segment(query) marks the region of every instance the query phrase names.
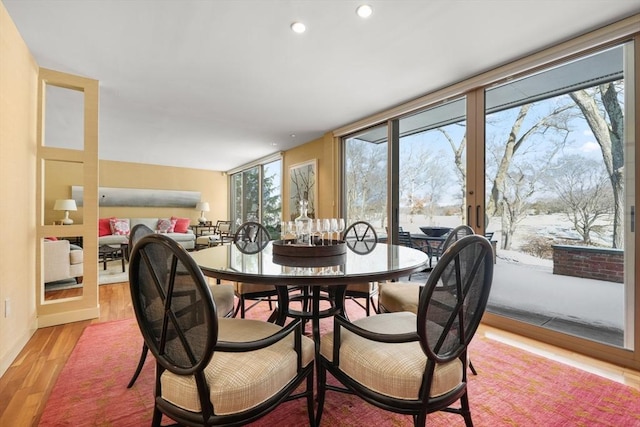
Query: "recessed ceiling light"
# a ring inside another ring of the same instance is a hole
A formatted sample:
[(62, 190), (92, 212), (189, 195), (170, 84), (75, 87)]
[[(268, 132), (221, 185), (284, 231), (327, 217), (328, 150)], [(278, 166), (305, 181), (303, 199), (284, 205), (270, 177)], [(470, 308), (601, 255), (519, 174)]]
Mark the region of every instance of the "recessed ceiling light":
[(291, 138), (295, 138), (296, 136), (297, 135), (293, 133), (291, 134), (290, 135)]
[(364, 4), (365, 5), (360, 5), (356, 10), (357, 15), (361, 17), (362, 18), (368, 18), (373, 12), (371, 6)]
[(291, 29), (295, 32), (300, 34), (305, 32), (306, 31), (306, 27), (303, 23), (299, 22), (293, 22), (291, 25)]

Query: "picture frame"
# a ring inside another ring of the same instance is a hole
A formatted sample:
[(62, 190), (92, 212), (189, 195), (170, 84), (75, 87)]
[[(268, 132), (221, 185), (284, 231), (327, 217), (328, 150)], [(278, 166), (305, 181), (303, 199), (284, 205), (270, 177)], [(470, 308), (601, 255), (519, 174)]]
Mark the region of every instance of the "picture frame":
[(311, 159), (311, 160), (292, 165), (289, 169), (289, 220), (293, 220), (301, 214), (298, 212), (299, 206), (299, 201), (304, 199), (308, 200), (308, 210), (307, 215), (311, 218), (316, 218), (316, 207), (318, 198), (317, 177), (317, 159)]

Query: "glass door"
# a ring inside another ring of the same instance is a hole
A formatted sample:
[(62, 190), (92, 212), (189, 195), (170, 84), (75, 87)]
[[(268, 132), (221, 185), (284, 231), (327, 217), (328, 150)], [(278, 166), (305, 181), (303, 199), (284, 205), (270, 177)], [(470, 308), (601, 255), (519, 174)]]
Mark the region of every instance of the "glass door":
[(398, 186), (400, 215), (398, 224), (403, 230), (411, 232), (414, 236), (441, 237), (443, 233), (461, 224), (467, 224), (466, 193), (466, 105), (465, 98), (460, 98), (400, 119), (399, 124), (399, 157)]
[(358, 221), (368, 221), (375, 229), (379, 236), (385, 236), (387, 223), (388, 149), (388, 125), (380, 125), (344, 139), (343, 147), (344, 177), (345, 219), (346, 225)]
[(634, 253), (634, 146), (625, 142), (626, 118), (634, 102), (625, 80), (632, 62), (624, 58), (633, 49), (630, 42), (485, 90), (485, 127), (486, 227), (497, 250), (496, 267), (488, 311), (542, 327), (618, 347), (633, 348), (633, 302), (635, 289)]

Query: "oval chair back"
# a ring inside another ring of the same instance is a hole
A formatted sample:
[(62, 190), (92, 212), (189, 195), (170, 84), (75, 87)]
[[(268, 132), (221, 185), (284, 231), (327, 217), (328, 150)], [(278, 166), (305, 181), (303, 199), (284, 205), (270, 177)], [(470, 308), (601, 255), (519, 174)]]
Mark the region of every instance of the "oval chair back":
[(129, 250), (132, 251), (134, 247), (142, 237), (147, 236), (145, 235), (155, 234), (153, 230), (144, 224), (136, 224), (131, 230), (129, 237)]
[(255, 222), (245, 222), (239, 227), (234, 236), (234, 242), (236, 246), (241, 252), (250, 254), (259, 252), (264, 249), (271, 239), (269, 232), (262, 224)]
[(470, 226), (466, 225), (459, 225), (449, 232), (445, 241), (442, 246), (442, 252), (446, 251), (447, 248), (456, 241), (461, 239), (461, 238), (466, 236), (475, 234), (474, 230)]
[(371, 224), (365, 221), (358, 221), (351, 224), (343, 233), (342, 238), (345, 242), (348, 248), (354, 252), (360, 254), (366, 254), (371, 252), (375, 247), (377, 243), (377, 234), (375, 230), (371, 225)]
[(143, 336), (147, 345), (162, 367), (180, 375), (190, 374), (202, 369), (210, 360), (217, 337), (217, 324), (216, 307), (205, 278), (193, 259), (179, 244), (166, 236), (154, 234), (142, 238), (136, 245), (131, 255), (130, 278), (133, 306)]
[(426, 375), (432, 375), (436, 363), (446, 363), (460, 357), (466, 365), (466, 349), (476, 331), (487, 304), (493, 276), (493, 260), (491, 244), (482, 236), (472, 235), (462, 238), (451, 245), (433, 269), (420, 296), (417, 315), (418, 319), (417, 329), (423, 349), (428, 357), (428, 364)]

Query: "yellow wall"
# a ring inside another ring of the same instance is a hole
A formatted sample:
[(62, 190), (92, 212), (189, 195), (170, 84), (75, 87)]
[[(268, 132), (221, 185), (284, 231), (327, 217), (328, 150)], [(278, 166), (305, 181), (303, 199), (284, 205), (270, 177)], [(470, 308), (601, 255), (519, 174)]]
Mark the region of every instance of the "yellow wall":
[(285, 152), (284, 157), (283, 200), (283, 214), (284, 218), (289, 211), (289, 168), (293, 165), (314, 159), (317, 159), (318, 170), (317, 171), (318, 199), (318, 209), (317, 218), (329, 218), (337, 216), (339, 203), (338, 197), (336, 171), (337, 169), (337, 143), (331, 133), (327, 133), (323, 137), (292, 149)]
[[(2, 374), (29, 339), (36, 327), (35, 283), (35, 254), (36, 240), (35, 227), (36, 127), (36, 111), (38, 67), (4, 7), (0, 2), (0, 229), (4, 248), (0, 257), (0, 374)], [(4, 305), (7, 298), (10, 302), (10, 314), (5, 318)]]
[[(205, 217), (212, 221), (228, 219), (228, 189), (227, 176), (219, 171), (215, 171), (119, 162), (102, 160), (100, 164), (100, 187), (196, 191), (201, 193), (201, 200), (209, 203), (211, 211), (205, 213)], [(188, 208), (162, 207), (100, 207), (100, 217), (166, 217), (175, 216), (192, 218), (192, 223), (198, 223), (197, 219), (200, 215), (200, 211)]]
[[(209, 203), (211, 211), (205, 213), (205, 217), (212, 221), (227, 219), (228, 191), (227, 176), (218, 171), (193, 169), (101, 160), (99, 164), (99, 187), (195, 191), (201, 193), (201, 200)], [(45, 168), (45, 223), (49, 224), (64, 217), (64, 212), (52, 211), (56, 199), (71, 198), (71, 186), (81, 183), (82, 165), (67, 162), (47, 161)], [(164, 218), (174, 216), (190, 218), (196, 224), (201, 211), (189, 208), (163, 207), (99, 207), (99, 217), (153, 217)], [(70, 217), (77, 223), (81, 223), (83, 216), (82, 207), (78, 207), (78, 211), (70, 212)]]

